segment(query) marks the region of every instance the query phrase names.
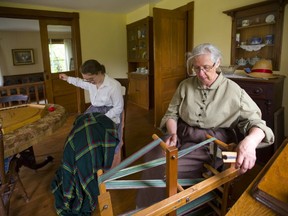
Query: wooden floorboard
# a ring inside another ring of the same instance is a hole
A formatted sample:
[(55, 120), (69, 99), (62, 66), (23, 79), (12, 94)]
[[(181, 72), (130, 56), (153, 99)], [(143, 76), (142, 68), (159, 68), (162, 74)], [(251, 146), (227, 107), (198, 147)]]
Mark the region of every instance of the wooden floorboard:
[[(57, 215), (54, 208), (54, 197), (50, 190), (50, 184), (61, 161), (63, 150), (63, 146), (65, 142), (66, 138), (72, 127), (73, 122), (76, 116), (71, 114), (68, 118), (65, 124), (51, 136), (44, 138), (42, 143), (41, 143), (33, 147), (37, 157), (37, 161), (41, 161), (49, 155), (54, 156), (54, 161), (43, 168), (36, 171), (34, 171), (24, 167), (21, 168), (20, 173), (21, 178), (30, 198), (30, 202), (26, 203), (19, 193), (15, 191), (12, 196), (10, 210), (10, 216), (55, 216)], [(147, 144), (152, 141), (152, 134), (155, 133), (161, 136), (161, 133), (152, 125), (154, 124), (153, 120), (154, 114), (152, 109), (148, 111), (128, 103), (126, 125), (126, 141), (127, 155), (129, 156)], [(136, 190), (118, 190), (116, 191), (111, 191), (114, 215), (121, 214), (135, 209)], [(246, 187), (248, 183), (240, 179), (237, 184), (241, 185), (241, 190), (234, 190), (237, 198)], [(255, 175), (249, 175), (247, 179), (253, 179)], [(94, 216), (99, 214), (93, 213)]]

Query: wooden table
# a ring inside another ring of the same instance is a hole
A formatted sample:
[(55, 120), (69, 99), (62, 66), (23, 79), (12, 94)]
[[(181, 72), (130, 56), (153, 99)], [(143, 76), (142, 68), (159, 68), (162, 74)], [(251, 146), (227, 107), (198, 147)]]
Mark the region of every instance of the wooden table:
[[(61, 106), (56, 104), (55, 105), (47, 105), (43, 105), (39, 107), (35, 107), (36, 111), (30, 111), (34, 113), (32, 114), (26, 113), (26, 116), (30, 116), (27, 118), (22, 118), (22, 120), (18, 122), (13, 119), (21, 113), (24, 115), (23, 110), (25, 106), (16, 106), (8, 112), (0, 109), (0, 116), (3, 122), (4, 138), (4, 156), (5, 158), (22, 152), (41, 142), (45, 137), (45, 136), (53, 134), (53, 132), (63, 125), (67, 117), (65, 109)], [(13, 121), (13, 124), (6, 123), (7, 127), (5, 129), (5, 121)], [(48, 108), (54, 106), (55, 110), (53, 111), (49, 111)]]
[(229, 216), (258, 216), (256, 215), (267, 216), (278, 215), (279, 208), (273, 204), (269, 200), (263, 201), (259, 201), (254, 198), (256, 193), (259, 198), (259, 191), (263, 192), (263, 191), (279, 200), (281, 200), (285, 207), (287, 212), (288, 204), (287, 196), (288, 192), (288, 187), (287, 183), (288, 179), (288, 171), (286, 166), (288, 161), (288, 144), (288, 137), (282, 144), (278, 150), (269, 161), (266, 165), (260, 172), (254, 180), (248, 187), (237, 201), (232, 207), (226, 215)]

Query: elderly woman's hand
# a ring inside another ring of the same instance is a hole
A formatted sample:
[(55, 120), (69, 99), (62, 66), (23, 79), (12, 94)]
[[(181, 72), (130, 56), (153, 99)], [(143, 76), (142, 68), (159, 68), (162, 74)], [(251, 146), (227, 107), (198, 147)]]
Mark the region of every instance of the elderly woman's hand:
[(237, 153), (237, 157), (235, 166), (236, 168), (240, 168), (240, 173), (242, 174), (246, 172), (248, 170), (253, 168), (255, 164), (256, 160), (256, 149), (258, 145), (263, 139), (265, 136), (264, 132), (260, 129), (256, 127), (252, 127), (249, 131), (249, 135), (246, 136), (239, 144), (236, 149)]
[(167, 145), (172, 146), (176, 146), (177, 142), (177, 134), (171, 134), (171, 136), (169, 136), (169, 138), (165, 141)]
[(245, 139), (241, 141), (237, 148), (237, 158), (235, 166), (236, 168), (240, 168), (240, 173), (242, 174), (246, 172), (248, 170), (253, 168), (255, 164), (256, 160), (256, 150), (254, 146), (249, 139)]
[(256, 160), (256, 149), (259, 143), (261, 142), (265, 135), (263, 131), (256, 127), (254, 127), (249, 130), (249, 135), (244, 138), (239, 144), (236, 150), (237, 150), (237, 157), (235, 166), (236, 168), (240, 168), (240, 173), (242, 174), (246, 172), (248, 170), (253, 168), (255, 164)]

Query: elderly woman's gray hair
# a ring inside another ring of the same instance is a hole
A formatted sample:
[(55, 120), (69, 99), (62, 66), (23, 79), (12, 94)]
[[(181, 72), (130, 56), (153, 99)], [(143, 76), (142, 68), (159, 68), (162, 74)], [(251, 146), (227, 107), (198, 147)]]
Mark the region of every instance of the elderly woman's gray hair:
[(187, 71), (190, 71), (192, 66), (192, 62), (194, 58), (200, 55), (209, 54), (211, 54), (211, 60), (214, 62), (220, 61), (222, 59), (222, 55), (219, 49), (215, 46), (209, 43), (204, 43), (195, 47), (192, 51), (187, 53)]

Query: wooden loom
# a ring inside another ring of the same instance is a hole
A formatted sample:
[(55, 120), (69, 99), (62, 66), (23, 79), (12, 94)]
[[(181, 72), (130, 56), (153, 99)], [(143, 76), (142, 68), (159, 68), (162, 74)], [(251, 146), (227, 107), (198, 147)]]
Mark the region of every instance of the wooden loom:
[(34, 122), (40, 119), (47, 114), (47, 109), (45, 105), (33, 104), (22, 104), (24, 105), (20, 105), (3, 108), (0, 108), (0, 118), (2, 121), (3, 127), (2, 129), (4, 134), (15, 130), (26, 125)]
[[(98, 196), (99, 208), (99, 212), (101, 216), (109, 216), (113, 215), (112, 204), (109, 189), (129, 189), (141, 188), (141, 180), (118, 180), (118, 188), (112, 186), (115, 179), (123, 177), (152, 167), (152, 166), (148, 166), (149, 162), (147, 163), (124, 169), (124, 168), (155, 147), (155, 146), (160, 144), (166, 151), (166, 158), (164, 162), (167, 164), (166, 169), (166, 183), (165, 181), (167, 198), (144, 209), (130, 213), (127, 215), (143, 216), (152, 215), (156, 216), (168, 214), (170, 216), (177, 215), (177, 210), (184, 206), (191, 206), (191, 208), (196, 208), (192, 201), (196, 202), (198, 198), (203, 197), (217, 188), (222, 192), (222, 197), (216, 197), (221, 207), (220, 209), (210, 202), (209, 204), (215, 211), (219, 215), (225, 215), (227, 210), (228, 188), (231, 181), (239, 175), (238, 170), (232, 165), (223, 171), (219, 172), (209, 165), (205, 164), (205, 166), (214, 176), (210, 176), (204, 175), (205, 179), (202, 182), (194, 183), (189, 182), (190, 186), (184, 190), (181, 183), (181, 180), (177, 179), (177, 175), (178, 171), (177, 167), (178, 157), (178, 149), (175, 147), (167, 147), (165, 143), (155, 134), (152, 136), (154, 141), (123, 161), (116, 167), (105, 173), (101, 170), (98, 171), (98, 182), (100, 195)], [(229, 145), (207, 134), (207, 140), (196, 145), (194, 149), (193, 146), (190, 151), (212, 142), (216, 143), (218, 145), (223, 149), (230, 151), (235, 147), (235, 144)], [(235, 156), (234, 152), (222, 152), (222, 155), (229, 156), (223, 161), (231, 162), (235, 161)], [(152, 179), (148, 184), (146, 180), (143, 184), (153, 185)], [(154, 164), (153, 166), (161, 165), (161, 162), (157, 159), (156, 165)], [(138, 182), (138, 186), (132, 186), (134, 182)], [(179, 155), (183, 153), (180, 150)], [(215, 201), (215, 196), (212, 197)], [(234, 158), (232, 161), (230, 157)], [(212, 200), (212, 198), (207, 199)]]

